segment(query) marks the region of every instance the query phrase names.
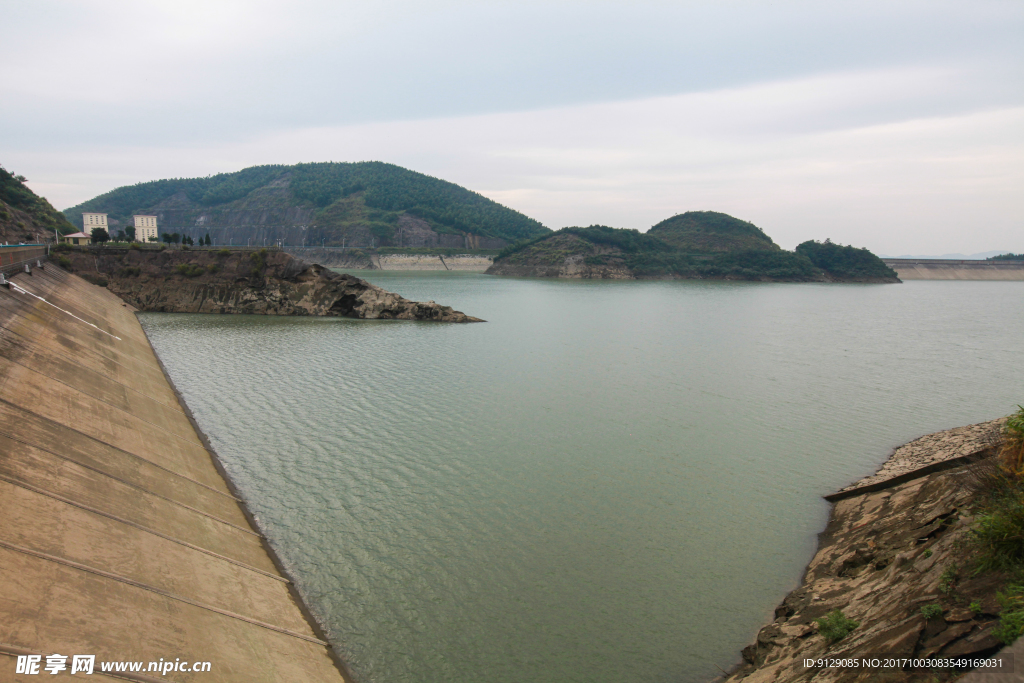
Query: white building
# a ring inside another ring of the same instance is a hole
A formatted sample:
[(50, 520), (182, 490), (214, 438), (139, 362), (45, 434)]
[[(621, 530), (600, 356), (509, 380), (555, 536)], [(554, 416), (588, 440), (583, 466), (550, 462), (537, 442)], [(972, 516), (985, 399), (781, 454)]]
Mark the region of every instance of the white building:
[(158, 235), (157, 217), (152, 215), (134, 215), (133, 217), (136, 234), (136, 240), (142, 242), (149, 242), (151, 238), (156, 239)]
[(88, 235), (91, 235), (91, 231), (97, 228), (101, 228), (109, 233), (107, 218), (107, 213), (83, 212), (83, 232)]

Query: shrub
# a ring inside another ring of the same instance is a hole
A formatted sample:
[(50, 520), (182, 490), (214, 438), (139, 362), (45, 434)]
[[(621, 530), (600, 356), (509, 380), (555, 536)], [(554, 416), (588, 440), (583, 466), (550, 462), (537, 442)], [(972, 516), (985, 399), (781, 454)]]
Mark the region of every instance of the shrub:
[(215, 273), (219, 271), (220, 270), (220, 266), (216, 263), (212, 263), (207, 266), (206, 269), (210, 274)]
[(859, 626), (859, 622), (850, 619), (845, 616), (842, 611), (837, 609), (830, 613), (825, 617), (819, 618), (815, 620), (819, 627), (819, 631), (826, 639), (830, 644), (843, 639), (851, 632)]
[(136, 276), (140, 275), (141, 271), (139, 267), (132, 266), (128, 266), (120, 269), (118, 273), (120, 277), (129, 277)]
[(957, 567), (950, 565), (943, 572), (940, 577), (939, 589), (943, 594), (950, 595), (955, 591), (957, 583), (959, 579), (959, 571)]
[(65, 256), (61, 255), (58, 259), (58, 265), (62, 268), (66, 270), (72, 270), (72, 262)]
[(250, 257), (254, 264), (251, 271), (252, 277), (260, 277), (263, 271), (266, 267), (266, 260), (267, 250), (264, 248), (253, 252)]
[(921, 606), (921, 614), (926, 619), (932, 619), (942, 616), (944, 609), (938, 604), (933, 604), (929, 605)]
[(970, 602), (969, 609), (970, 611), (976, 614), (982, 613), (982, 608), (981, 603), (977, 601)]
[(987, 513), (979, 515), (972, 534), (979, 547), (979, 569), (984, 570), (1013, 570), (1024, 564), (1024, 492), (1017, 486), (998, 493), (987, 507)]
[(197, 264), (188, 263), (184, 264), (180, 264), (176, 266), (176, 270), (178, 273), (187, 277), (196, 277), (205, 273), (207, 269)]
[(139, 244), (135, 242), (132, 242), (129, 246), (128, 248), (132, 250), (140, 250), (141, 248)]
[(999, 624), (992, 632), (994, 637), (1005, 644), (1011, 644), (1019, 637), (1024, 634), (1024, 587), (1017, 585), (1008, 586), (1007, 593), (998, 593), (998, 598), (1002, 608)]
[(1018, 405), (1019, 410), (1008, 418), (1003, 430), (1005, 441), (1000, 455), (1006, 468), (1018, 476), (1024, 474), (1024, 407)]
[(231, 253), (230, 249), (222, 248), (215, 253), (219, 257), (225, 257), (229, 256)]

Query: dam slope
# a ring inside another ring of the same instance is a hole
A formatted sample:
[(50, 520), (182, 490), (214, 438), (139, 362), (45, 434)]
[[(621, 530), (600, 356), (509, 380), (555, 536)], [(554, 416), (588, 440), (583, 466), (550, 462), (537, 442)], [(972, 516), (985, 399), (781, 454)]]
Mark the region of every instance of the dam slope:
[[(0, 287), (0, 681), (37, 680), (37, 676), (16, 673), (17, 656), (41, 655), (40, 674), (50, 654), (65, 655), (69, 674), (73, 655), (94, 655), (97, 680), (114, 680), (101, 672), (101, 662), (143, 661), (140, 673), (117, 673), (118, 681), (346, 681), (345, 674), (274, 559), (174, 391), (135, 316), (135, 310), (108, 291), (50, 265), (13, 276), (10, 287)], [(209, 672), (147, 671), (148, 662), (210, 662)]]
[(886, 258), (882, 261), (897, 272), (900, 279), (905, 280), (979, 280), (1002, 281), (1024, 281), (1024, 261), (994, 260), (955, 260), (933, 259), (906, 259)]

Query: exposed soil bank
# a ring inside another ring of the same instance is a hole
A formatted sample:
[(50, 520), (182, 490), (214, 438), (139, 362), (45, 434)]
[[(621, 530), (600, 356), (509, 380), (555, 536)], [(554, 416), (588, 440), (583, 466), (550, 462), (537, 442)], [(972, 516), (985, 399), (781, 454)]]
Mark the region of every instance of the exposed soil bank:
[(356, 249), (343, 250), (334, 248), (285, 247), (285, 251), (298, 258), (314, 262), (330, 268), (376, 270), (446, 271), (485, 272), (493, 263), (493, 257), (489, 255), (473, 254), (454, 254), (450, 255), (389, 253), (379, 254), (375, 252)]
[(92, 282), (104, 286), (141, 311), (207, 313), (238, 313), (280, 315), (338, 316), (367, 319), (396, 319), (447, 322), (481, 322), (478, 319), (434, 302), (413, 302), (353, 276), (337, 273), (317, 264), (308, 263), (281, 251), (253, 250), (153, 250), (112, 249), (71, 251), (57, 255), (64, 266)]
[[(882, 672), (807, 668), (804, 659), (859, 657), (883, 655), (918, 657), (992, 654), (1003, 647), (992, 634), (1000, 607), (995, 594), (1005, 577), (989, 574), (973, 577), (961, 571), (962, 549), (957, 541), (972, 523), (970, 508), (976, 496), (972, 481), (976, 464), (963, 464), (968, 460), (980, 461), (994, 454), (1003, 420), (931, 434), (899, 448), (878, 474), (844, 490), (848, 496), (837, 501), (801, 584), (776, 608), (774, 622), (760, 630), (754, 643), (743, 650), (743, 661), (726, 680), (747, 683), (804, 681), (937, 680), (932, 675), (895, 672), (880, 678)], [(815, 621), (837, 609), (860, 625), (841, 640), (829, 645)], [(942, 613), (925, 619), (921, 607), (935, 604)], [(934, 465), (944, 459), (957, 466), (936, 472)], [(889, 487), (879, 488), (879, 476), (891, 476)], [(980, 603), (980, 611), (967, 608), (971, 603)]]

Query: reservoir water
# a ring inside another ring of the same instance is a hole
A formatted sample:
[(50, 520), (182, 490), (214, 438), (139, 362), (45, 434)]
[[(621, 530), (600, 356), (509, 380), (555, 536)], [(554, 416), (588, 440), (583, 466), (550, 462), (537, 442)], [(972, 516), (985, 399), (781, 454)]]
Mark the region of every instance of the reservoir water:
[(160, 357), (318, 619), (361, 683), (595, 682), (708, 681), (733, 664), (809, 561), (829, 510), (821, 496), (875, 470), (894, 447), (923, 434), (1008, 414), (1024, 401), (1024, 282), (913, 282), (897, 285), (851, 285), (507, 280), (479, 274), (373, 272), (358, 275), (412, 299), (438, 301), (490, 321), (472, 325), (250, 316), (147, 314), (139, 316)]

